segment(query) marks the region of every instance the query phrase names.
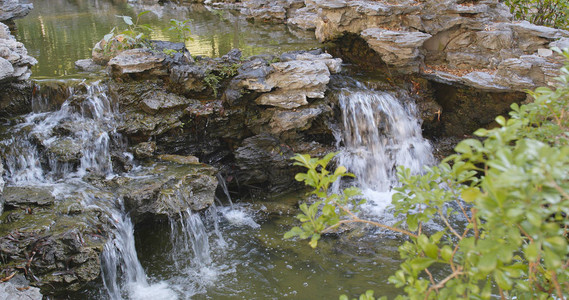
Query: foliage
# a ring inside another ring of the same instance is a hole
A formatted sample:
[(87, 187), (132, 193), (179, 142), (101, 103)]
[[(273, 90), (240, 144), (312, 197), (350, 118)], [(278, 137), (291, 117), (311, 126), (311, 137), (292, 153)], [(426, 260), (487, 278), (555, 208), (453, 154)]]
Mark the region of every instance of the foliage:
[(131, 16), (119, 16), (127, 26), (127, 28), (121, 31), (115, 26), (109, 33), (104, 36), (103, 40), (105, 45), (103, 49), (106, 53), (128, 49), (148, 46), (149, 35), (152, 31), (151, 27), (147, 24), (140, 24), (140, 18), (150, 11), (143, 11), (137, 15), (135, 23)]
[(219, 96), (218, 95), (218, 88), (221, 81), (225, 79), (237, 75), (237, 69), (242, 65), (238, 63), (234, 63), (229, 65), (224, 64), (217, 70), (208, 70), (204, 77), (204, 81), (209, 88), (213, 91), (215, 97)]
[(564, 29), (567, 29), (569, 25), (569, 0), (505, 0), (505, 4), (509, 6), (511, 12), (517, 20), (526, 20), (534, 24), (547, 26)]
[(171, 26), (167, 29), (170, 31), (174, 31), (176, 33), (176, 37), (179, 42), (193, 41), (193, 38), (189, 35), (191, 35), (191, 31), (190, 24), (191, 20), (190, 19), (182, 21), (177, 20), (175, 19), (171, 19), (170, 22)]
[[(327, 200), (343, 198), (339, 195), (327, 195), (327, 186), (337, 178), (327, 178), (328, 171), (313, 167), (319, 161), (305, 156), (295, 156), (296, 162), (308, 168), (308, 172), (299, 174), (295, 178), (314, 188), (313, 193), (322, 199), (309, 207), (303, 204), (302, 213), (298, 217), (303, 226), (293, 228), (284, 237), (310, 238), (311, 246), (316, 246), (315, 240), (331, 229), (350, 222), (366, 223), (403, 233), (407, 239), (399, 248), (402, 264), (389, 281), (406, 292), (397, 299), (489, 299), (493, 297), (525, 299), (564, 299), (569, 296), (569, 113), (569, 67), (565, 66), (561, 71), (560, 84), (555, 91), (542, 87), (531, 93), (535, 99), (533, 103), (522, 105), (513, 104), (509, 121), (502, 116), (495, 118), (500, 127), (488, 130), (480, 129), (474, 133), (482, 139), (466, 139), (455, 147), (456, 154), (449, 156), (437, 166), (427, 168), (424, 175), (412, 175), (409, 169), (401, 167), (397, 171), (401, 186), (397, 188), (392, 201), (394, 215), (404, 220), (395, 228), (360, 219), (341, 203)], [(435, 221), (444, 225), (444, 230), (430, 234), (424, 224)], [(345, 174), (346, 168), (338, 167), (340, 174)], [(328, 163), (332, 157), (326, 156), (324, 163)], [(345, 213), (333, 215), (331, 211)]]

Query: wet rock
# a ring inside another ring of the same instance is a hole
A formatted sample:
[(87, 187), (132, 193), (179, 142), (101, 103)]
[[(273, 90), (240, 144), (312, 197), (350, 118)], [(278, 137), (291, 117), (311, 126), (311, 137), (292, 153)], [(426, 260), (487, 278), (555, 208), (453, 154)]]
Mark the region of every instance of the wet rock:
[(133, 147), (133, 152), (135, 157), (139, 159), (143, 159), (153, 157), (153, 156), (156, 151), (156, 147), (157, 147), (155, 142), (142, 142)]
[(35, 286), (39, 286), (44, 295), (66, 294), (72, 291), (77, 291), (89, 282), (97, 279), (100, 275), (100, 262), (99, 258), (106, 240), (105, 234), (110, 231), (107, 215), (98, 208), (84, 207), (82, 203), (87, 203), (86, 195), (96, 198), (100, 197), (111, 203), (112, 195), (89, 190), (85, 194), (69, 192), (65, 195), (53, 196), (50, 191), (40, 187), (10, 187), (5, 192), (5, 196), (13, 205), (7, 206), (7, 210), (0, 216), (0, 253), (4, 259), (1, 268), (5, 273), (20, 272)]
[(121, 181), (118, 193), (124, 196), (126, 209), (131, 211), (134, 220), (147, 217), (177, 217), (181, 212), (191, 209), (196, 211), (205, 209), (213, 203), (217, 181), (214, 175), (216, 170), (210, 166), (194, 163), (195, 159), (171, 156), (167, 158), (185, 163), (181, 164), (165, 162), (156, 163), (153, 167), (143, 171), (140, 176), (125, 178)]
[(108, 64), (112, 69), (113, 73), (119, 76), (126, 74), (140, 73), (149, 71), (153, 71), (158, 74), (165, 74), (165, 70), (162, 69), (164, 60), (166, 59), (165, 54), (157, 54), (149, 50), (137, 48), (123, 51), (109, 61)]
[(183, 93), (202, 92), (208, 87), (204, 81), (208, 68), (202, 65), (191, 65), (177, 65), (170, 68), (170, 79), (172, 83), (176, 84), (175, 89), (180, 91)]
[(48, 206), (54, 204), (55, 198), (52, 193), (52, 189), (45, 187), (27, 187), (9, 186), (5, 188), (4, 196), (5, 206), (10, 207), (17, 207), (40, 206)]
[(56, 139), (52, 141), (47, 145), (47, 149), (58, 161), (63, 162), (78, 162), (82, 154), (83, 149), (83, 145), (76, 140), (69, 137), (62, 137)]
[(200, 164), (199, 160), (197, 157), (189, 155), (190, 156), (172, 155), (165, 154), (163, 155), (159, 155), (157, 158), (164, 161), (167, 161), (175, 163), (184, 165), (191, 164)]
[(21, 3), (23, 1), (17, 0), (0, 0), (0, 21), (6, 21), (24, 17), (33, 9), (33, 4)]
[(78, 70), (86, 72), (96, 72), (101, 70), (102, 68), (100, 65), (95, 63), (93, 59), (82, 59), (75, 62), (75, 66)]
[(39, 288), (27, 286), (22, 286), (16, 285), (10, 282), (4, 282), (0, 284), (0, 300), (41, 300), (43, 296), (42, 295)]

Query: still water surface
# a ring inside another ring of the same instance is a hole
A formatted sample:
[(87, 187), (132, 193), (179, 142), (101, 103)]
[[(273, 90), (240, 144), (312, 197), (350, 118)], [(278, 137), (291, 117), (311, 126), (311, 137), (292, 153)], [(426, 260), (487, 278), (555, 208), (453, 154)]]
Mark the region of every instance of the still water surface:
[(172, 4), (158, 5), (129, 4), (125, 1), (117, 0), (33, 0), (34, 8), (28, 16), (15, 22), (15, 35), (27, 48), (30, 55), (38, 59), (39, 63), (32, 69), (34, 78), (49, 78), (76, 77), (77, 71), (73, 65), (76, 60), (90, 58), (92, 47), (114, 28), (126, 29), (126, 24), (118, 16), (125, 15), (134, 17), (142, 11), (151, 11), (141, 17), (140, 24), (149, 24), (153, 30), (152, 39), (175, 40), (175, 32), (168, 30), (171, 19), (184, 20), (191, 19), (191, 41), (187, 41), (186, 45), (192, 55), (203, 55), (217, 57), (224, 55), (233, 48), (239, 48), (245, 56), (268, 53), (279, 54), (286, 51), (314, 48), (320, 46), (312, 35), (293, 33), (285, 25), (252, 24), (235, 12), (224, 10), (217, 10), (201, 5), (188, 5), (180, 6)]

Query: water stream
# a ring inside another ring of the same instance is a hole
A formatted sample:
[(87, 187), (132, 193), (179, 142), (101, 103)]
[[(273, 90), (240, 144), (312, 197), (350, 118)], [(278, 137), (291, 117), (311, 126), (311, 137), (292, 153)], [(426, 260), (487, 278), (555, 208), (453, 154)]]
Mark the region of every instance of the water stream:
[[(70, 96), (59, 106), (50, 99), (38, 97), (33, 100), (33, 112), (23, 117), (2, 136), (0, 141), (8, 186), (50, 186), (55, 196), (62, 198), (71, 193), (80, 193), (83, 207), (95, 206), (103, 211), (114, 228), (102, 254), (102, 282), (95, 294), (104, 299), (331, 299), (343, 293), (358, 294), (372, 286), (383, 295), (394, 295), (399, 291), (387, 283), (387, 276), (399, 265), (397, 249), (400, 241), (392, 238), (379, 239), (375, 236), (344, 236), (322, 240), (318, 250), (311, 250), (306, 243), (282, 240), (282, 236), (294, 223), (295, 205), (302, 195), (294, 194), (275, 201), (242, 201), (232, 199), (222, 177), (218, 177), (225, 197), (218, 202), (230, 204), (213, 206), (203, 213), (185, 211), (164, 223), (135, 229), (121, 199), (83, 179), (92, 175), (109, 180), (118, 175), (113, 166), (113, 157), (119, 156), (135, 165), (132, 171), (124, 176), (137, 176), (137, 166), (128, 152), (125, 140), (117, 131), (117, 107), (107, 95), (106, 87), (99, 82), (77, 84), (66, 93)], [(338, 91), (342, 114), (339, 164), (348, 167), (358, 178), (356, 184), (362, 188), (369, 204), (366, 211), (374, 217), (382, 217), (390, 200), (391, 188), (396, 185), (395, 166), (404, 165), (416, 172), (433, 161), (429, 142), (423, 139), (413, 103), (387, 92), (376, 91), (360, 86)], [(114, 16), (124, 14), (133, 15), (146, 7), (131, 7), (120, 1), (66, 0), (38, 1), (31, 15), (16, 22), (17, 37), (41, 63), (33, 70), (36, 78), (74, 75), (73, 61), (90, 56), (90, 47), (120, 21)], [(156, 39), (168, 35), (165, 25), (171, 17), (193, 19), (194, 42), (188, 45), (192, 54), (222, 55), (234, 47), (240, 48), (246, 56), (261, 53), (277, 53), (316, 46), (315, 40), (304, 40), (287, 31), (268, 26), (254, 26), (231, 14), (223, 17), (199, 6), (180, 9), (164, 6), (152, 8)]]

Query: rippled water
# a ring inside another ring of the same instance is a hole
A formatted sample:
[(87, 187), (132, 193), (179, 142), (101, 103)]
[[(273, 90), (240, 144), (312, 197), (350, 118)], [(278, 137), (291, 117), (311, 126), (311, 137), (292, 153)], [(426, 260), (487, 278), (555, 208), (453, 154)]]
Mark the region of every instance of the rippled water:
[(186, 45), (192, 55), (203, 55), (217, 57), (224, 55), (233, 48), (238, 48), (247, 56), (264, 53), (277, 54), (287, 51), (312, 48), (320, 46), (314, 38), (297, 37), (283, 25), (251, 24), (235, 12), (224, 10), (217, 11), (202, 5), (186, 5), (180, 6), (172, 4), (154, 5), (129, 4), (121, 0), (31, 0), (35, 7), (27, 17), (16, 20), (15, 33), (18, 40), (24, 43), (31, 55), (38, 59), (39, 63), (32, 69), (34, 78), (48, 78), (78, 76), (73, 63), (77, 60), (91, 58), (91, 48), (115, 26), (124, 29), (126, 24), (117, 15), (135, 16), (145, 10), (151, 11), (140, 18), (140, 24), (149, 24), (153, 30), (152, 39), (175, 40), (174, 31), (168, 31), (170, 19), (184, 20), (191, 19), (191, 28), (193, 41), (187, 41)]

